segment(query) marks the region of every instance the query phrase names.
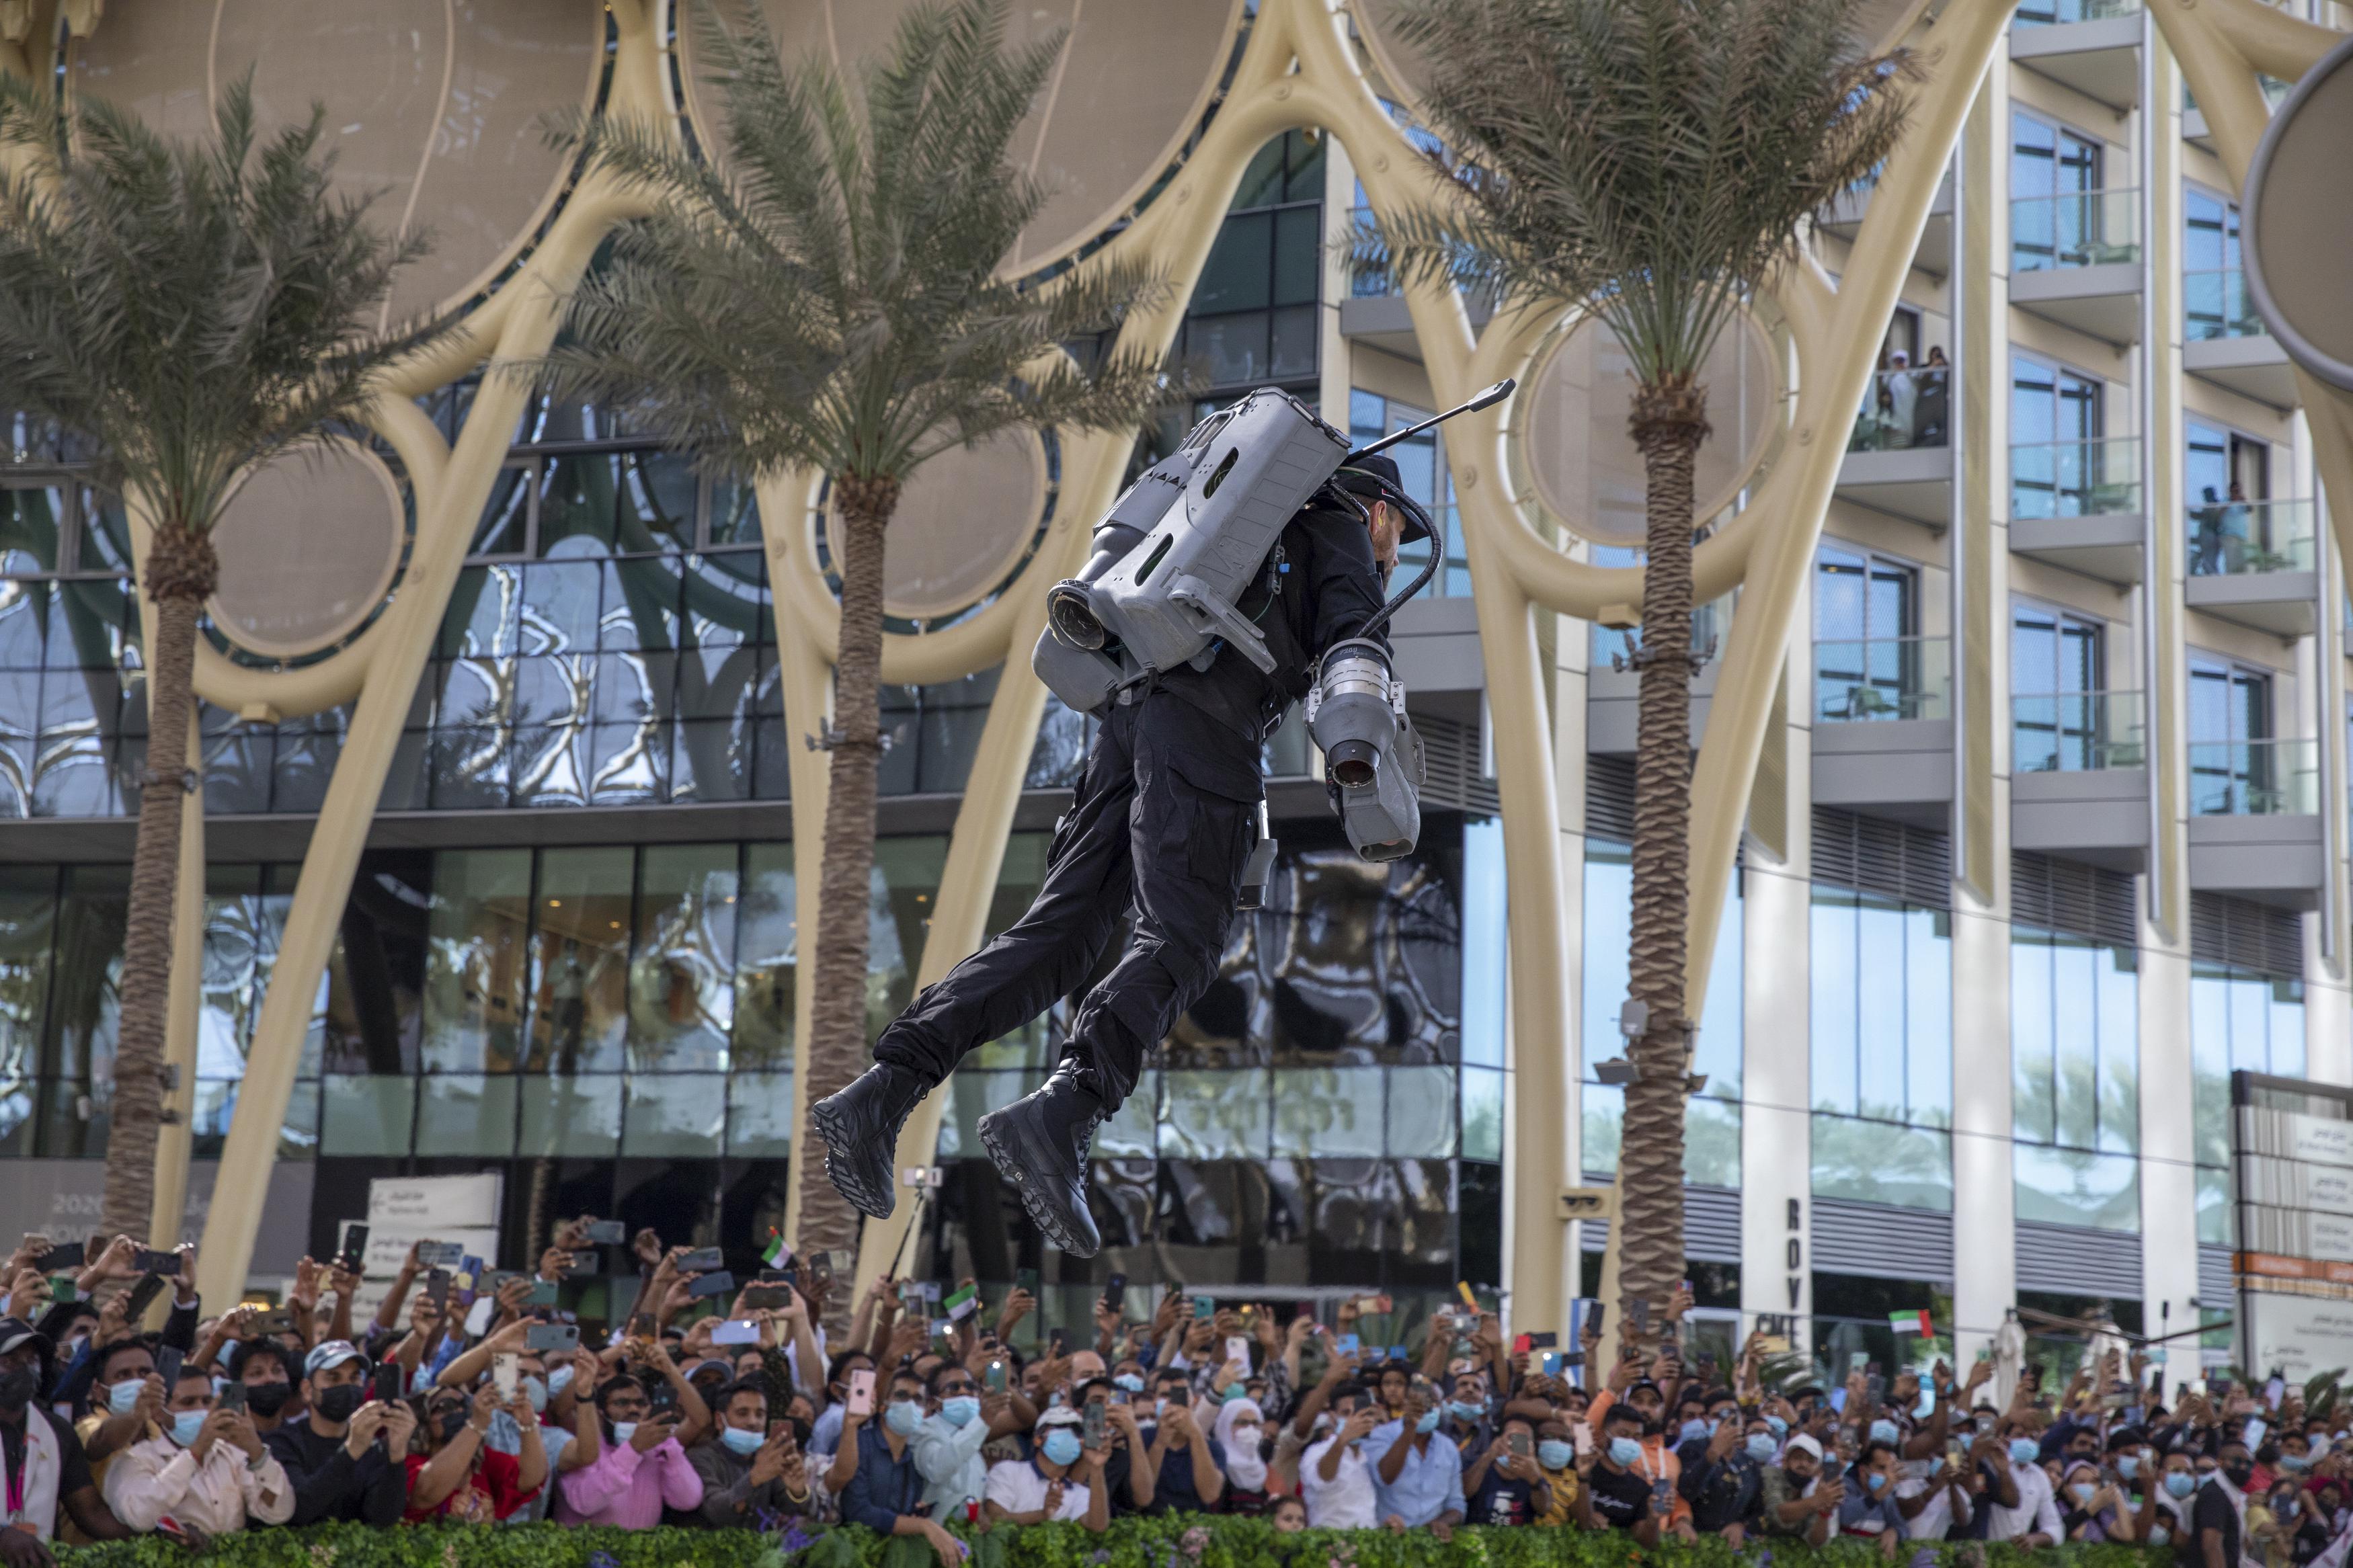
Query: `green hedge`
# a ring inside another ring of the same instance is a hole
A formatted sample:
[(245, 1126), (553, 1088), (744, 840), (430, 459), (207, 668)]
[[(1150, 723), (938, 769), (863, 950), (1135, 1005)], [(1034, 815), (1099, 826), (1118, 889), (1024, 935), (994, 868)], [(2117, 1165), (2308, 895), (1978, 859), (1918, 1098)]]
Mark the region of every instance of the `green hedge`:
[[(971, 1568), (1876, 1568), (1878, 1553), (1862, 1542), (1816, 1551), (1765, 1542), (1738, 1553), (1720, 1540), (1644, 1551), (1621, 1533), (1535, 1528), (1461, 1530), (1445, 1544), (1428, 1533), (1310, 1531), (1282, 1537), (1261, 1519), (1163, 1516), (1117, 1521), (1102, 1537), (1068, 1523), (976, 1533)], [(375, 1528), (335, 1524), (300, 1530), (258, 1530), (223, 1538), (198, 1556), (217, 1568), (935, 1568), (935, 1559), (921, 1538), (883, 1538), (860, 1529), (831, 1530), (810, 1542), (738, 1531), (570, 1529), (553, 1525)], [(2166, 1568), (2171, 1556), (2165, 1548), (2064, 1546), (2033, 1552), (1962, 1542), (1916, 1549), (1897, 1559), (1904, 1568)], [(193, 1559), (185, 1547), (153, 1537), (59, 1552), (62, 1568), (178, 1568)]]

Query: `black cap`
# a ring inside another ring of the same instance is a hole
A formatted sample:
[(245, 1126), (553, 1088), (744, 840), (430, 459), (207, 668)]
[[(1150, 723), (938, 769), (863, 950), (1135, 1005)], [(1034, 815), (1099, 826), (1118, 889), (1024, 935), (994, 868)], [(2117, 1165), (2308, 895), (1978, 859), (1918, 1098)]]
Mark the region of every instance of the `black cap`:
[(1334, 478), (1342, 487), (1366, 500), (1384, 500), (1391, 502), (1402, 519), (1401, 540), (1409, 542), (1431, 536), (1426, 515), (1406, 492), (1396, 461), (1383, 453), (1353, 459), (1339, 469)]
[(54, 1347), (47, 1336), (38, 1331), (29, 1323), (17, 1317), (0, 1318), (0, 1354), (5, 1354), (31, 1343), (41, 1356), (47, 1358), (54, 1355)]

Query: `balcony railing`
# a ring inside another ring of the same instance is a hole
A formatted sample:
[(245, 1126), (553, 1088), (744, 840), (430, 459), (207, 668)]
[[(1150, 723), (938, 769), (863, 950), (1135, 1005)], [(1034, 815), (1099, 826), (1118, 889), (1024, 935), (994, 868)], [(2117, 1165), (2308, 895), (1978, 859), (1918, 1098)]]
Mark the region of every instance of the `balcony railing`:
[(2145, 767), (2147, 759), (2143, 697), (2139, 692), (2076, 692), (2013, 698), (2013, 771), (2019, 773), (2095, 771)]
[(2191, 815), (2199, 816), (2276, 816), (2316, 814), (2318, 798), (2318, 770), (2316, 742), (2310, 739), (2194, 742), (2188, 746)]
[(2227, 576), (2313, 571), (2316, 560), (2314, 508), (2308, 499), (2254, 500), (2205, 500), (2187, 509), (2189, 570), (2192, 576)]
[(2126, 188), (2014, 199), (2010, 205), (2012, 268), (2019, 272), (2137, 262), (2140, 253), (2137, 189)]
[(1856, 640), (1818, 640), (1814, 646), (1816, 721), (1822, 722), (1941, 720), (1949, 716), (1950, 643), (1947, 637), (1908, 637)]
[(2112, 18), (2138, 13), (2143, 8), (2139, 0), (2030, 0), (2019, 7), (2014, 19), (2018, 26), (2048, 26)]
[(1875, 372), (1846, 449), (1853, 453), (1920, 448), (1944, 448), (1948, 443), (1950, 391), (1953, 367), (1943, 363)]
[(2012, 520), (2134, 513), (2141, 509), (2139, 443), (2137, 437), (2123, 437), (2015, 445), (2010, 449)]
[(2251, 300), (2241, 268), (2184, 270), (2183, 279), (2186, 339), (2199, 341), (2264, 335), (2269, 331)]

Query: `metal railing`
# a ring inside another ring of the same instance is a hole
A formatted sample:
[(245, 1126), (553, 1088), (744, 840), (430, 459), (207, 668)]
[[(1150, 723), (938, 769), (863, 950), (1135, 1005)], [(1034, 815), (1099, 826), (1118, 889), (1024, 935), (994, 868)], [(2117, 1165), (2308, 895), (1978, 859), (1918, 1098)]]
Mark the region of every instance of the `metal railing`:
[(2189, 574), (2194, 576), (2228, 576), (2313, 571), (2316, 559), (2314, 507), (2309, 499), (2249, 500), (2202, 500), (2188, 508), (2186, 521)]
[(2137, 262), (2141, 255), (2138, 190), (2124, 188), (2012, 199), (2010, 205), (2012, 270), (2018, 272)]
[(2013, 771), (2017, 773), (2093, 771), (2145, 767), (2147, 760), (2143, 696), (2138, 691), (2060, 693), (2013, 697)]
[(1819, 640), (1814, 644), (1815, 715), (1817, 722), (1843, 722), (1940, 720), (1949, 717), (1950, 638), (1944, 637), (1908, 637), (1854, 640)]
[(2141, 510), (2140, 455), (2137, 437), (2116, 437), (2014, 445), (2010, 448), (2011, 489), (2010, 516), (2012, 521), (2133, 513)]
[(2021, 26), (2049, 26), (2105, 19), (2136, 14), (2143, 8), (2139, 0), (2029, 0), (2028, 4), (2021, 4), (2015, 15), (2015, 25)]
[(1948, 444), (1950, 396), (1954, 368), (1947, 363), (1875, 371), (1847, 446), (1850, 452), (1947, 447)]
[(2185, 336), (2189, 342), (2265, 335), (2268, 330), (2253, 304), (2246, 288), (2243, 272), (2240, 268), (2185, 269), (2183, 279)]
[(2193, 816), (2249, 816), (2316, 815), (2318, 808), (2317, 742), (2310, 739), (2273, 739), (2221, 742), (2193, 742), (2188, 746), (2190, 809)]

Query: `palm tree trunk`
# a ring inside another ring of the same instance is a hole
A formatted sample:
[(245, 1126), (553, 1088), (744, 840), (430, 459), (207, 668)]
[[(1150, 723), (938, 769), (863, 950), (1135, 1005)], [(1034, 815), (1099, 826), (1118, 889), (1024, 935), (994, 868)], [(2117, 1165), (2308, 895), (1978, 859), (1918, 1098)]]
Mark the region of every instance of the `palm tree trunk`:
[[(873, 858), (880, 739), (878, 691), (882, 640), (884, 534), (899, 498), (899, 480), (886, 476), (835, 479), (839, 530), (836, 558), (841, 582), (841, 616), (819, 891), (820, 928), (815, 938), (811, 1037), (805, 1103), (812, 1103), (839, 1089), (863, 1070), (869, 1060), (867, 1033), (870, 886)], [(831, 1249), (838, 1258), (853, 1253), (860, 1236), (860, 1217), (826, 1178), (820, 1144), (807, 1124), (795, 1131), (801, 1207), (796, 1250)], [(842, 1295), (843, 1330), (849, 1293)]]
[(1704, 387), (1686, 383), (1641, 387), (1629, 421), (1645, 463), (1647, 555), (1641, 622), (1630, 976), (1630, 995), (1649, 1006), (1648, 1026), (1630, 1050), (1637, 1076), (1626, 1089), (1620, 1171), (1620, 1321), (1630, 1329), (1641, 1319), (1632, 1303), (1646, 1302), (1651, 1324), (1656, 1326), (1686, 1269), (1682, 1193), (1689, 1031), (1683, 1012), (1691, 766), (1690, 700), (1694, 463), (1706, 432)]
[(195, 784), (183, 764), (191, 709), (194, 650), (200, 607), (216, 585), (217, 562), (209, 539), (168, 518), (158, 528), (149, 560), (146, 586), (155, 605), (153, 645), (148, 649), (149, 733), (126, 926), (106, 1177), (100, 1219), (101, 1235), (145, 1236), (151, 1224), (169, 994), (184, 790)]

